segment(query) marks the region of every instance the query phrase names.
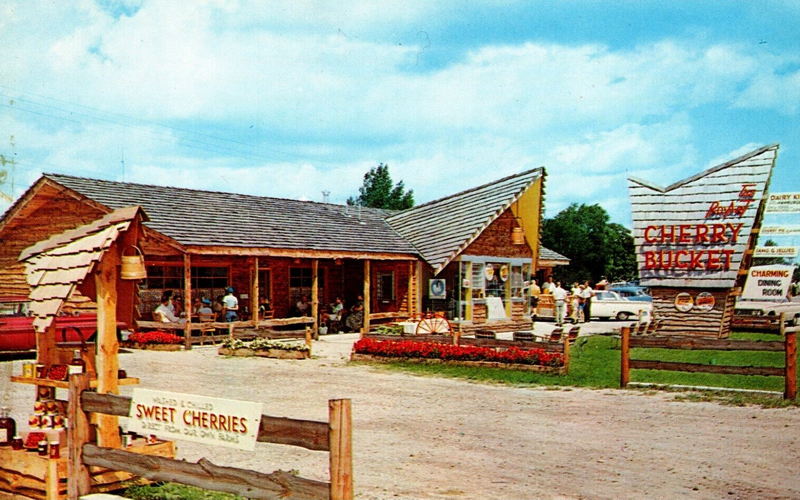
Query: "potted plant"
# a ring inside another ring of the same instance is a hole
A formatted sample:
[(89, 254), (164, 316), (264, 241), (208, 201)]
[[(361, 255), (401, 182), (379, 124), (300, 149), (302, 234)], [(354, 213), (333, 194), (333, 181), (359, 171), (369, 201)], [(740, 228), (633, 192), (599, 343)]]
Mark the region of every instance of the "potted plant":
[(131, 334), (127, 337), (127, 341), (122, 344), (127, 347), (151, 350), (162, 350), (171, 351), (180, 350), (183, 339), (177, 335), (163, 331), (156, 330), (145, 332), (136, 332)]
[(255, 356), (276, 358), (283, 359), (305, 359), (310, 357), (311, 351), (310, 346), (298, 340), (273, 340), (261, 338), (257, 338), (252, 340), (230, 339), (226, 339), (221, 345), (218, 351), (219, 355), (234, 356)]

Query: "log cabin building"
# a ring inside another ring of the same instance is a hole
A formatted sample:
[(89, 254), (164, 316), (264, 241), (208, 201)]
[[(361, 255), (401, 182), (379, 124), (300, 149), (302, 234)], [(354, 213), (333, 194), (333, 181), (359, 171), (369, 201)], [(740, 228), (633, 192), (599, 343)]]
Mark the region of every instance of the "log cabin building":
[[(215, 299), (230, 285), (236, 289), (242, 318), (254, 325), (259, 324), (259, 302), (269, 300), (274, 318), (289, 317), (299, 296), (309, 296), (314, 327), (322, 310), (339, 296), (349, 305), (364, 296), (364, 330), (373, 322), (409, 317), (426, 310), (443, 311), (464, 330), (491, 322), (510, 328), (528, 326), (524, 287), (530, 278), (568, 260), (554, 252), (539, 248), (545, 170), (540, 167), (400, 212), (323, 203), (91, 179), (58, 174), (43, 174), (9, 209), (0, 221), (0, 295), (27, 295), (29, 291), (19, 257), (24, 249), (55, 234), (89, 223), (121, 207), (141, 206), (149, 220), (142, 225), (140, 248), (146, 262), (147, 277), (139, 282), (138, 309), (140, 319), (148, 319), (166, 289), (181, 294), (187, 311), (196, 297)], [(94, 309), (97, 305), (77, 292), (63, 305), (63, 313)], [(544, 256), (544, 271), (536, 264)]]

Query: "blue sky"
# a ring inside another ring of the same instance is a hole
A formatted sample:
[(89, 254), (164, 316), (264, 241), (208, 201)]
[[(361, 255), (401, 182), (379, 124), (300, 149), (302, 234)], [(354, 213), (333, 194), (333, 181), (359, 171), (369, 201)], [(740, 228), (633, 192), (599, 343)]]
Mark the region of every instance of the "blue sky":
[(800, 191), (800, 126), (800, 4), (795, 2), (583, 1), (389, 2), (85, 1), (5, 1), (0, 6), (0, 156), (15, 160), (0, 190), (16, 198), (43, 172), (320, 201), (324, 189), (336, 204), (357, 193), (364, 172), (383, 161), (397, 181), (402, 179), (421, 203), (530, 168), (547, 167), (546, 215), (551, 217), (573, 202), (603, 205), (616, 222), (631, 226), (626, 179), (630, 174), (664, 186), (763, 145), (781, 143), (771, 191)]

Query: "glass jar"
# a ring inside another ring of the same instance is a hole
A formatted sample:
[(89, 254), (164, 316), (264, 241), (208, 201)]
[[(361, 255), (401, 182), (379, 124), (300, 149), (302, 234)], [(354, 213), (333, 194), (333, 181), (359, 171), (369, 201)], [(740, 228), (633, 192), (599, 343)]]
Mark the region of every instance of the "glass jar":
[(10, 408), (6, 407), (2, 407), (0, 410), (0, 446), (6, 446), (10, 445), (13, 438), (16, 434), (16, 423), (13, 418), (10, 417)]

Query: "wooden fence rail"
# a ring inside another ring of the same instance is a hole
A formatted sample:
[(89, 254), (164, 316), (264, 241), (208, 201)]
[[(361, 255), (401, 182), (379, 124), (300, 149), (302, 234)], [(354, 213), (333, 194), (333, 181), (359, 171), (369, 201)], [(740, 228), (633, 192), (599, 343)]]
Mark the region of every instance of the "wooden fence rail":
[(249, 470), (216, 465), (205, 459), (194, 463), (162, 457), (143, 455), (121, 449), (102, 447), (89, 443), (88, 413), (99, 413), (118, 416), (128, 416), (131, 403), (131, 397), (108, 394), (100, 394), (88, 390), (88, 378), (82, 374), (70, 376), (68, 448), (69, 452), (68, 498), (72, 500), (89, 493), (90, 484), (87, 466), (96, 466), (130, 472), (153, 481), (172, 481), (207, 489), (237, 494), (250, 498), (271, 499), (317, 499), (348, 500), (353, 498), (352, 458), (351, 403), (349, 399), (329, 400), (329, 422), (312, 421), (262, 415), (257, 441), (297, 446), (309, 449), (329, 452), (330, 482), (310, 480), (281, 471), (265, 474)]
[[(631, 336), (631, 327), (623, 327), (621, 333), (621, 359), (620, 386), (624, 388), (630, 383), (630, 369), (639, 369), (745, 375), (784, 376), (784, 399), (795, 399), (797, 395), (796, 334), (800, 328), (786, 328), (782, 325), (781, 330), (784, 334), (784, 341), (757, 341), (699, 338), (694, 338), (687, 336)], [(653, 348), (690, 350), (761, 351), (785, 352), (784, 367), (714, 365), (694, 363), (660, 361), (656, 360), (638, 360), (630, 358), (630, 351), (634, 348)]]

